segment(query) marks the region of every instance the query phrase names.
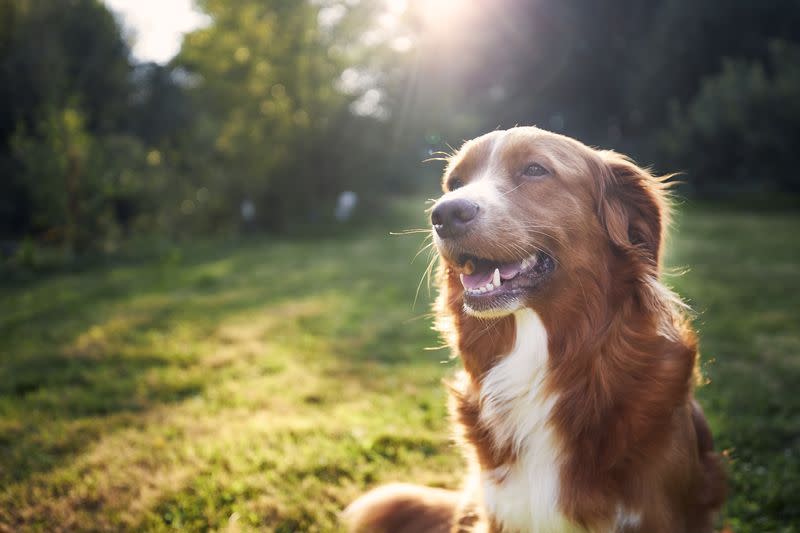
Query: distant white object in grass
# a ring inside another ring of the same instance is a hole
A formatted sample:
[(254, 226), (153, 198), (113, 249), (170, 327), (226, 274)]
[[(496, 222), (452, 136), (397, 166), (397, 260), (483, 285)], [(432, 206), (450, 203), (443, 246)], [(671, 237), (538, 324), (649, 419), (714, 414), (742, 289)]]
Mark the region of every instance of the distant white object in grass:
[(335, 211), (335, 216), (338, 221), (347, 221), (351, 216), (358, 202), (358, 195), (352, 191), (344, 191), (338, 196), (337, 205)]
[(250, 222), (255, 218), (256, 212), (256, 208), (254, 203), (249, 199), (245, 199), (242, 203), (240, 208), (242, 217), (246, 222)]

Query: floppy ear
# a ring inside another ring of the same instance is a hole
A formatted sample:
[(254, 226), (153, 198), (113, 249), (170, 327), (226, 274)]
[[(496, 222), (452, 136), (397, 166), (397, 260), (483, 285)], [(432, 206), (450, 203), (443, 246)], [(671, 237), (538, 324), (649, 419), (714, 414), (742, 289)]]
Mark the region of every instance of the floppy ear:
[(636, 165), (629, 159), (614, 152), (600, 152), (604, 167), (601, 173), (598, 211), (599, 217), (615, 247), (628, 254), (635, 254), (657, 268), (660, 262), (664, 231), (667, 225), (669, 216), (666, 190), (668, 186), (662, 178), (658, 178)]

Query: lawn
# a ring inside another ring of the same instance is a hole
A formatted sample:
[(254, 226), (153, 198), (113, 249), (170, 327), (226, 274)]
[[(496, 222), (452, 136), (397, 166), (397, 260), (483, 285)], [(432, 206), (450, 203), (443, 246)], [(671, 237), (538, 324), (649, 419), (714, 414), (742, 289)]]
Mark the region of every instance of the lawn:
[[(441, 380), (458, 368), (431, 329), (430, 295), (423, 284), (415, 303), (415, 293), (428, 261), (424, 252), (412, 263), (424, 236), (389, 236), (389, 231), (424, 226), (421, 201), (403, 201), (378, 225), (337, 236), (292, 241), (262, 238), (175, 245), (147, 257), (25, 279), (4, 279), (0, 289), (0, 530), (212, 530), (335, 531), (337, 512), (365, 488), (392, 479), (450, 487), (459, 485), (462, 462), (450, 442)], [(726, 449), (733, 486), (723, 520), (736, 532), (800, 531), (800, 214), (765, 214), (685, 206), (676, 221), (668, 256), (673, 269), (669, 281), (696, 309), (707, 384), (698, 391), (721, 449)]]

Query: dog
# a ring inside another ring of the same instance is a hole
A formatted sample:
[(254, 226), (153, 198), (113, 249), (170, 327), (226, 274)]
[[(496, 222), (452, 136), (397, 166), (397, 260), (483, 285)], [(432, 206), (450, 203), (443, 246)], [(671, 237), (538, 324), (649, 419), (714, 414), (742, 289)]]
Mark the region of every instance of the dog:
[(598, 532), (709, 532), (726, 495), (725, 473), (702, 411), (692, 396), (697, 378), (697, 342), (682, 301), (660, 281), (662, 251), (669, 215), (668, 184), (614, 151), (595, 150), (571, 138), (528, 126), (488, 133), (466, 143), (449, 161), (443, 180), (444, 193), (431, 210), (433, 238), (440, 256), (437, 328), (464, 364), (462, 373), (450, 384), (452, 417), (471, 470), (461, 492), (399, 484), (380, 487), (355, 500), (343, 513), (351, 532), (431, 532), (486, 531), (494, 533), (583, 531)]

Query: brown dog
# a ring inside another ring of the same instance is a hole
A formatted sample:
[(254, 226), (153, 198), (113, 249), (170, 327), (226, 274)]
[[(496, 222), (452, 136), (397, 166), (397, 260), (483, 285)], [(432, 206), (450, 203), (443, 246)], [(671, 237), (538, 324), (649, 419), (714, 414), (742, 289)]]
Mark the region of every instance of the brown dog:
[(349, 506), (345, 515), (351, 530), (362, 532), (486, 531), (497, 532), (618, 531), (635, 532), (708, 532), (725, 495), (724, 475), (707, 424), (691, 393), (697, 358), (696, 338), (683, 314), (683, 303), (659, 281), (662, 246), (668, 215), (664, 183), (617, 153), (594, 150), (572, 139), (530, 127), (490, 133), (466, 143), (450, 161), (443, 181), (445, 193), (431, 211), (435, 242), (441, 257), (438, 328), (464, 362), (464, 371), (452, 388), (452, 412), (473, 471), (461, 493), (404, 485), (389, 485), (368, 493)]

